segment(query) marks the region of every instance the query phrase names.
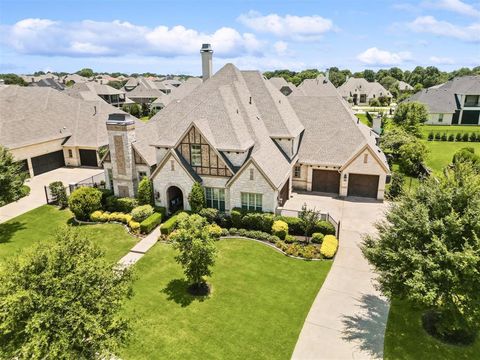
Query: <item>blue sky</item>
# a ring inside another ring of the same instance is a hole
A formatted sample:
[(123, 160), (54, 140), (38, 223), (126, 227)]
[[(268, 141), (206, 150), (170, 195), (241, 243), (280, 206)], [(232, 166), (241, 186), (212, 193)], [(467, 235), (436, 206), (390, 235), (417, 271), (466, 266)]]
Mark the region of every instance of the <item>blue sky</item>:
[(84, 0), (40, 1), (0, 0), (0, 72), (28, 73), (37, 70), (65, 71), (72, 72), (87, 66), (97, 71), (180, 73), (196, 75), (201, 73), (199, 51), (202, 42), (211, 42), (214, 50), (214, 68), (218, 69), (227, 62), (232, 62), (242, 69), (255, 69), (264, 70), (288, 68), (294, 70), (335, 66), (356, 71), (366, 68), (375, 69), (397, 66), (407, 70), (420, 66), (434, 65), (445, 70), (480, 65), (480, 0), (351, 1), (341, 0), (332, 1), (282, 0), (272, 1), (225, 1)]

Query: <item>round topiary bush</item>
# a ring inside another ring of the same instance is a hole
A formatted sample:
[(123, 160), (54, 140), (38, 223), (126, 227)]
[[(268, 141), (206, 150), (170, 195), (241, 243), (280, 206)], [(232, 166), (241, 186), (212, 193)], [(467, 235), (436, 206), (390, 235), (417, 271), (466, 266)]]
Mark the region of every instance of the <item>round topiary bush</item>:
[(142, 222), (143, 221), (151, 215), (153, 214), (154, 210), (152, 206), (150, 205), (143, 205), (135, 207), (131, 212), (131, 215), (134, 221), (138, 222)]
[(68, 205), (70, 209), (74, 214), (77, 219), (82, 220), (89, 220), (90, 214), (97, 210), (101, 210), (102, 206), (101, 199), (102, 201), (102, 193), (98, 189), (89, 187), (81, 187), (72, 192), (72, 193), (68, 199)]
[(323, 241), (324, 235), (322, 233), (316, 232), (317, 233), (313, 233), (311, 238), (311, 242), (317, 244), (321, 244)]
[(281, 220), (275, 220), (271, 228), (272, 234), (278, 236), (281, 240), (285, 239), (285, 238), (288, 233), (288, 224), (285, 222)]

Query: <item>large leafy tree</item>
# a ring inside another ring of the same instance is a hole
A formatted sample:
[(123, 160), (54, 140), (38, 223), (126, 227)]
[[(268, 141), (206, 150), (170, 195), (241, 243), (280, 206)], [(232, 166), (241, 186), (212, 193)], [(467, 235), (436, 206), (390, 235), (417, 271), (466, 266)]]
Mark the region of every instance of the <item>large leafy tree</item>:
[(183, 267), (185, 276), (191, 285), (190, 290), (195, 294), (203, 294), (208, 291), (204, 277), (212, 274), (211, 268), (215, 262), (217, 251), (215, 244), (215, 240), (208, 230), (208, 225), (205, 219), (198, 214), (191, 215), (181, 214), (178, 223), (178, 229), (169, 237), (173, 242), (173, 246), (179, 253), (175, 258), (178, 263)]
[(80, 230), (69, 227), (58, 229), (54, 243), (42, 243), (16, 258), (0, 270), (0, 358), (37, 359), (83, 359), (108, 358), (126, 338), (129, 332), (128, 321), (120, 315), (120, 310), (124, 302), (131, 294), (132, 275), (130, 270), (117, 268), (105, 260), (103, 253), (95, 244), (88, 240)]
[(21, 167), (14, 159), (11, 153), (5, 148), (0, 145), (0, 207), (8, 203), (16, 200), (23, 195), (22, 187), (26, 178), (26, 174), (22, 172)]
[(88, 78), (93, 77), (95, 74), (92, 69), (88, 68), (84, 68), (76, 72), (79, 75)]
[(417, 102), (408, 102), (399, 104), (396, 110), (393, 118), (393, 122), (397, 125), (401, 127), (411, 134), (421, 138), (420, 125), (427, 121), (428, 117), (428, 113), (427, 109), (424, 104)]
[(366, 237), (362, 246), (363, 254), (375, 268), (378, 274), (378, 286), (385, 295), (391, 298), (407, 299), (413, 303), (434, 311), (434, 333), (446, 338), (461, 334), (474, 334), (480, 325), (480, 177), (471, 164), (459, 162), (440, 179), (431, 178), (421, 183), (415, 192), (408, 192), (401, 196), (398, 202), (392, 204), (385, 220), (377, 224), (378, 235)]

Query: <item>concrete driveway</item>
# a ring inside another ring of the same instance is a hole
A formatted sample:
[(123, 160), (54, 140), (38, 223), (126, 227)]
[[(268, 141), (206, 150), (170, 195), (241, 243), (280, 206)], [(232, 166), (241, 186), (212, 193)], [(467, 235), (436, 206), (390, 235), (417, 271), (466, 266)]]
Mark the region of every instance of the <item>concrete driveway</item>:
[(388, 315), (389, 304), (374, 288), (372, 282), (375, 276), (367, 261), (363, 256), (358, 245), (362, 242), (362, 234), (375, 233), (374, 222), (382, 218), (387, 204), (361, 198), (348, 198), (344, 200), (326, 196), (317, 196), (309, 194), (296, 194), (285, 204), (285, 208), (299, 210), (304, 203), (323, 212), (329, 212), (334, 219), (341, 221), (339, 249), (331, 269), (308, 314), (291, 359), (382, 359), (385, 329)]
[(46, 200), (44, 187), (55, 181), (62, 181), (65, 186), (71, 183), (76, 183), (87, 178), (103, 173), (103, 169), (81, 168), (68, 168), (64, 167), (39, 175), (27, 180), (25, 184), (31, 188), (31, 192), (28, 196), (0, 208), (0, 223), (4, 222), (8, 220), (24, 213), (40, 206), (46, 204)]

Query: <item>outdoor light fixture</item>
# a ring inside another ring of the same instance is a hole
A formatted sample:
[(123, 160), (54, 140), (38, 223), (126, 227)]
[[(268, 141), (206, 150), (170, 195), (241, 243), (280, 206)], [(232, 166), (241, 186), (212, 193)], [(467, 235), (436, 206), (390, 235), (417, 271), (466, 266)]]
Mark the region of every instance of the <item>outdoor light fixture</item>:
[(157, 191), (156, 190), (155, 195), (156, 200), (160, 200), (160, 193)]
[(347, 182), (347, 174), (345, 173), (343, 177), (345, 182), (346, 180)]

